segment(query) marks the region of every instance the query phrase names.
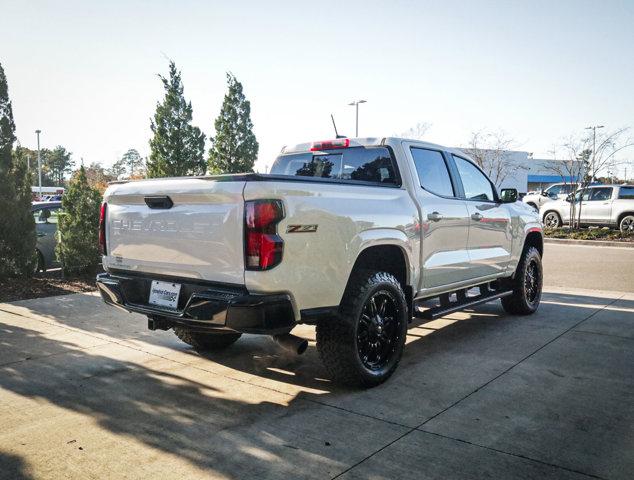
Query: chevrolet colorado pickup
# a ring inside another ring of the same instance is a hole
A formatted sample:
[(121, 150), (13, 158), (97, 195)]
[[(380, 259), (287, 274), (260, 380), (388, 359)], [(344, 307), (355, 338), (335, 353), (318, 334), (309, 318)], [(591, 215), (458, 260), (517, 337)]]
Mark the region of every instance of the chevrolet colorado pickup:
[(536, 312), (541, 298), (543, 240), (540, 220), (535, 209), (517, 201), (517, 190), (507, 188), (498, 194), (492, 182), (464, 153), (433, 144), (397, 138), (339, 139), (285, 147), (268, 173), (113, 182), (105, 192), (100, 221), (100, 243), (105, 271), (96, 281), (105, 303), (147, 315), (149, 329), (172, 329), (180, 339), (201, 350), (226, 348), (244, 333), (270, 335), (282, 345), (302, 354), (308, 343), (290, 333), (297, 324), (316, 324), (317, 350), (329, 374), (338, 382), (367, 387), (383, 383), (395, 370), (403, 352), (408, 325), (413, 318), (430, 319), (499, 298), (506, 312), (523, 315)]

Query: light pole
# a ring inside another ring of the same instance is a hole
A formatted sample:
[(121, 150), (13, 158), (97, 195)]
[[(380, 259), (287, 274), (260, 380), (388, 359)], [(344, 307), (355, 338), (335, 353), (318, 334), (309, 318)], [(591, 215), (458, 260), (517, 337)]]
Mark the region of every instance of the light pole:
[(358, 137), (358, 127), (359, 121), (358, 123), (359, 117), (359, 104), (364, 103), (366, 103), (366, 100), (357, 100), (347, 104), (350, 106), (355, 106), (356, 112), (356, 118), (355, 137)]
[(593, 150), (591, 169), (592, 174), (591, 179), (591, 181), (594, 181), (595, 177), (595, 168), (596, 146), (596, 129), (604, 128), (604, 126), (602, 125), (595, 125), (597, 126), (592, 126), (586, 127), (586, 129), (593, 130)]
[(40, 137), (41, 129), (40, 131), (39, 129), (34, 132), (37, 134), (37, 153), (38, 167), (39, 189), (39, 197), (41, 201), (42, 195), (42, 175), (41, 164), (40, 143)]

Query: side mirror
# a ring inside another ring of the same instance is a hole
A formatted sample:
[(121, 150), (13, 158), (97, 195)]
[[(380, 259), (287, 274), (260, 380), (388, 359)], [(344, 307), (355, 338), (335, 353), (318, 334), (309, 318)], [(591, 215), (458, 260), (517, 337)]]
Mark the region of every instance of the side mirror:
[(517, 201), (518, 197), (518, 193), (517, 189), (511, 188), (506, 188), (501, 190), (500, 195), (500, 199), (502, 203), (514, 203)]
[(569, 195), (565, 197), (565, 201), (567, 202), (571, 202), (573, 198), (574, 193), (573, 195), (572, 193), (570, 194)]
[(543, 196), (546, 196), (547, 198), (548, 194), (545, 190), (542, 190), (540, 194)]

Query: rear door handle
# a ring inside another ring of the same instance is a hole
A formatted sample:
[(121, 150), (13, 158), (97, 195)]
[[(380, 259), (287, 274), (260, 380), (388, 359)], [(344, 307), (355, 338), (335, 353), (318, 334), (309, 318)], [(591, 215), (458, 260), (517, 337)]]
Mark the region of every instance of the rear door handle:
[(483, 216), (479, 213), (475, 212), (477, 213), (475, 213), (471, 215), (471, 219), (475, 221), (479, 221), (482, 220)]
[(427, 215), (428, 220), (436, 222), (441, 220), (443, 219), (443, 215), (438, 212), (433, 212)]

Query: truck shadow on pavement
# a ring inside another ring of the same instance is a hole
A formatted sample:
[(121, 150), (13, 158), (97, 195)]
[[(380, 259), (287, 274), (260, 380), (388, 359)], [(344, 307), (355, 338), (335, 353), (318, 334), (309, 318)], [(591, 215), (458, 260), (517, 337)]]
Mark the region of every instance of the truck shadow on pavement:
[(0, 450), (0, 479), (23, 480), (29, 480), (33, 478), (26, 473), (24, 461), (18, 456), (10, 454), (4, 453)]
[[(118, 331), (116, 324), (91, 322), (66, 315), (51, 315), (43, 309), (30, 308), (32, 314), (86, 333), (108, 334), (110, 340), (89, 349), (72, 340), (60, 340), (40, 330), (20, 326), (20, 315), (8, 314), (12, 324), (0, 323), (0, 405), (4, 390), (20, 396), (20, 414), (4, 413), (4, 436), (0, 437), (0, 478), (26, 478), (23, 458), (31, 459), (55, 447), (59, 454), (45, 453), (58, 470), (108, 449), (110, 461), (100, 466), (106, 477), (164, 472), (165, 465), (155, 458), (148, 461), (147, 446), (168, 456), (162, 460), (175, 467), (184, 461), (194, 474), (200, 469), (234, 478), (298, 478), (298, 472), (309, 478), (330, 478), (443, 411), (600, 308), (609, 301), (575, 295), (547, 294), (539, 313), (530, 317), (505, 316), (499, 304), (484, 305), (472, 312), (452, 316), (427, 324), (413, 323), (401, 366), (387, 383), (365, 392), (332, 385), (319, 361), (313, 341), (304, 357), (289, 356), (267, 338), (247, 336), (225, 351), (200, 356), (168, 335), (135, 335), (143, 326), (135, 316), (133, 329)], [(56, 430), (56, 407), (71, 413), (75, 427)], [(174, 357), (152, 353), (152, 348), (177, 346), (181, 355)], [(89, 317), (94, 318), (106, 311), (97, 297)], [(634, 312), (634, 302), (620, 302), (623, 312)], [(597, 450), (613, 449), (616, 445), (596, 445)], [(27, 406), (35, 403), (41, 406), (30, 411)], [(35, 430), (48, 434), (34, 438)], [(350, 437), (360, 440), (351, 446)], [(309, 336), (312, 329), (302, 326)]]

